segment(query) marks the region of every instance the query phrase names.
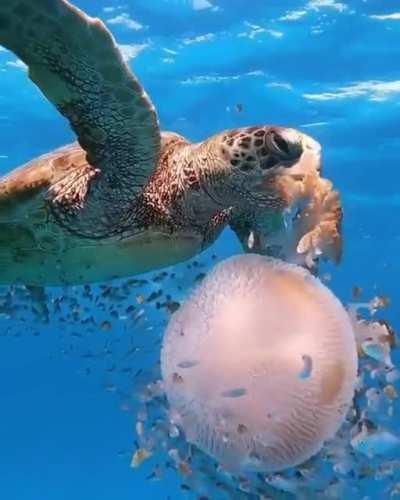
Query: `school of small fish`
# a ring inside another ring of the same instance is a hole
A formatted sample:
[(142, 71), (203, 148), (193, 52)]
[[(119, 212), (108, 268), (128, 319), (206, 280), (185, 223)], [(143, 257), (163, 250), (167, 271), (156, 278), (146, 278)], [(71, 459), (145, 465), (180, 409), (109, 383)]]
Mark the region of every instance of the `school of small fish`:
[[(73, 356), (82, 359), (82, 376), (88, 376), (94, 373), (103, 380), (103, 389), (118, 399), (121, 410), (133, 414), (135, 432), (133, 449), (119, 453), (139, 475), (143, 472), (149, 482), (162, 480), (172, 474), (180, 478), (182, 496), (200, 500), (239, 499), (335, 499), (350, 498), (364, 500), (400, 498), (400, 431), (395, 423), (400, 417), (400, 371), (396, 365), (397, 350), (395, 332), (386, 321), (374, 318), (390, 303), (386, 297), (376, 297), (368, 302), (357, 302), (362, 292), (357, 286), (353, 290), (354, 301), (347, 308), (353, 323), (359, 352), (359, 374), (354, 404), (336, 438), (327, 443), (318, 455), (296, 468), (274, 474), (252, 474), (245, 477), (234, 477), (197, 448), (187, 443), (179, 427), (179, 416), (169, 412), (160, 377), (159, 351), (163, 333), (170, 316), (178, 309), (189, 289), (203, 279), (208, 268), (218, 259), (211, 254), (202, 261), (197, 260), (160, 272), (107, 285), (44, 289), (37, 287), (14, 286), (0, 289), (0, 337), (12, 340), (25, 335), (57, 335), (57, 351), (50, 356)], [(198, 360), (188, 359), (181, 362), (175, 375), (176, 383), (184, 384)], [(303, 367), (298, 376), (304, 380), (313, 376), (313, 359), (305, 352), (302, 358)], [(246, 394), (246, 387), (233, 387), (221, 394), (221, 398), (238, 398)], [(246, 425), (238, 425), (238, 435), (246, 433)]]

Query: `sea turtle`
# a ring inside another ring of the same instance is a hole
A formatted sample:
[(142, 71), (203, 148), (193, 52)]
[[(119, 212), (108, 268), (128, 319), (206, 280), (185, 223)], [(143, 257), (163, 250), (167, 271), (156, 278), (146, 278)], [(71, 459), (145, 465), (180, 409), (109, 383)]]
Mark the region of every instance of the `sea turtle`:
[(125, 62), (112, 35), (101, 21), (90, 17), (65, 0), (8, 0), (0, 3), (0, 44), (15, 53), (28, 67), (30, 78), (69, 121), (79, 141), (37, 158), (0, 179), (0, 284), (21, 283), (32, 285), (52, 285), (87, 283), (127, 276), (173, 264), (193, 256), (211, 244), (228, 223), (236, 231), (245, 248), (267, 253), (271, 248), (260, 243), (271, 232), (279, 234), (286, 210), (301, 200), (312, 199), (300, 213), (302, 231), (296, 233), (295, 249), (300, 240), (303, 254), (315, 256), (321, 250), (340, 248), (340, 202), (332, 186), (319, 175), (319, 145), (309, 137), (293, 129), (273, 126), (257, 126), (222, 132), (198, 144), (192, 144), (180, 135), (170, 132), (160, 132), (156, 112), (144, 90)]

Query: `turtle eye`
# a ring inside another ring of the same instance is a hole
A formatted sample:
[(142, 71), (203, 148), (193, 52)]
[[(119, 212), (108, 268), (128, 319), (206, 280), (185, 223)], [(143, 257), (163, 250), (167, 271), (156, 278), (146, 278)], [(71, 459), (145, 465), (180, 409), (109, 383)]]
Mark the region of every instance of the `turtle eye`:
[(261, 169), (266, 170), (274, 167), (278, 165), (279, 164), (279, 160), (276, 158), (272, 156), (270, 156), (260, 162)]
[(272, 141), (278, 149), (279, 150), (289, 155), (290, 151), (287, 141), (279, 134), (274, 131), (270, 131)]

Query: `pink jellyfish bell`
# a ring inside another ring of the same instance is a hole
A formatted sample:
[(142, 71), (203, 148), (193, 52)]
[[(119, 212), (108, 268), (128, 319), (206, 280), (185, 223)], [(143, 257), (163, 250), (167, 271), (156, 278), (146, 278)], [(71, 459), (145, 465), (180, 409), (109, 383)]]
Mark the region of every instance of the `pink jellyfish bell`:
[(251, 471), (269, 472), (282, 470), (302, 463), (320, 450), (324, 443), (338, 431), (352, 402), (357, 372), (357, 349), (350, 320), (339, 300), (317, 279), (300, 267), (257, 255), (242, 255), (218, 264), (171, 319), (164, 338), (161, 363), (166, 392), (171, 411), (171, 418), (184, 432), (188, 440), (220, 462), (226, 469), (236, 473)]

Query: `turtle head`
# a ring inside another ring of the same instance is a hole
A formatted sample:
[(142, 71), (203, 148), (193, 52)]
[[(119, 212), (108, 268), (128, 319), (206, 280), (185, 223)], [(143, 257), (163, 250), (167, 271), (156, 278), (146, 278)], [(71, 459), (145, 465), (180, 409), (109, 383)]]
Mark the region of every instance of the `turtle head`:
[[(245, 250), (275, 256), (317, 270), (316, 262), (320, 256), (339, 262), (341, 250), (341, 224), (342, 214), (339, 193), (334, 190), (331, 182), (321, 177), (321, 146), (309, 136), (293, 129), (273, 127), (261, 127), (257, 129), (246, 129), (242, 132), (227, 133), (222, 142), (229, 146), (231, 174), (227, 176), (227, 181), (233, 191), (240, 194), (233, 203), (229, 223)], [(252, 168), (246, 166), (248, 162), (252, 162)], [(242, 151), (249, 152), (247, 156)]]
[(256, 126), (226, 131), (209, 140), (210, 154), (215, 160), (216, 170), (220, 172), (222, 176), (216, 186), (218, 199), (225, 198), (226, 202), (234, 207), (274, 208), (273, 204), (284, 205), (275, 189), (276, 179), (289, 173), (295, 174), (297, 169), (304, 174), (304, 164), (307, 163), (307, 168), (319, 172), (320, 166), (321, 148), (319, 144), (310, 137), (294, 129), (275, 126)]

